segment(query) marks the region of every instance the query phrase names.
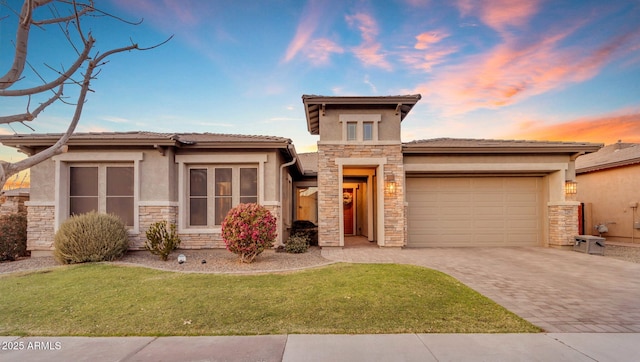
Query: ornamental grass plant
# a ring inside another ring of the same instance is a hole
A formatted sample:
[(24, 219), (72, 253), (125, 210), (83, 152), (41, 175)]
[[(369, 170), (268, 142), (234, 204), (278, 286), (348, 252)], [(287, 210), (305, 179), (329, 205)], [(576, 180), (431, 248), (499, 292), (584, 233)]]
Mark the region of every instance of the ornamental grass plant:
[(120, 218), (115, 215), (90, 212), (89, 213), (72, 216), (62, 223), (54, 238), (54, 257), (60, 264), (66, 264), (107, 261), (112, 261), (122, 257), (129, 247), (128, 233), (126, 227)]

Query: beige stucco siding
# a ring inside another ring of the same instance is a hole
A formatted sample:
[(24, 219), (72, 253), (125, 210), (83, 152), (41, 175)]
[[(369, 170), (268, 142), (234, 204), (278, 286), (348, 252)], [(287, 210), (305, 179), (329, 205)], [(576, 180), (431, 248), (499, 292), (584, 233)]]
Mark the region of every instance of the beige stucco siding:
[(378, 141), (400, 141), (400, 120), (393, 110), (374, 109), (368, 110), (331, 110), (326, 110), (325, 115), (320, 117), (320, 142), (343, 141), (343, 125), (340, 119), (340, 115), (364, 115), (373, 114), (381, 116), (378, 126)]
[(53, 181), (55, 178), (55, 161), (48, 159), (34, 166), (30, 170), (30, 202), (54, 202), (55, 194), (55, 184)]
[(578, 191), (576, 196), (577, 200), (586, 204), (590, 204), (591, 215), (587, 215), (591, 222), (585, 225), (585, 234), (597, 234), (593, 227), (596, 224), (604, 223), (610, 231), (604, 235), (607, 239), (630, 242), (633, 236), (634, 242), (640, 242), (640, 230), (633, 228), (633, 221), (640, 222), (640, 211), (636, 210), (634, 219), (634, 209), (630, 208), (631, 203), (640, 203), (640, 165), (633, 165), (577, 175), (578, 176)]
[(175, 163), (173, 157), (173, 150), (166, 150), (164, 156), (158, 151), (152, 150), (143, 152), (143, 160), (140, 164), (140, 182), (141, 186), (140, 193), (140, 201), (177, 201), (175, 185), (177, 178)]

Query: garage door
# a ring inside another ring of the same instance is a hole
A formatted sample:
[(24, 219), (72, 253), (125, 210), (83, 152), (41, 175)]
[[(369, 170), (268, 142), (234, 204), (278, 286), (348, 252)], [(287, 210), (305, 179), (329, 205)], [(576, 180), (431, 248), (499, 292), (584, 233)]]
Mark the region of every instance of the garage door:
[(407, 182), (408, 220), (408, 247), (467, 246), (525, 246), (540, 245), (542, 229), (541, 212), (542, 181), (540, 177), (512, 177), (414, 178), (408, 177)]

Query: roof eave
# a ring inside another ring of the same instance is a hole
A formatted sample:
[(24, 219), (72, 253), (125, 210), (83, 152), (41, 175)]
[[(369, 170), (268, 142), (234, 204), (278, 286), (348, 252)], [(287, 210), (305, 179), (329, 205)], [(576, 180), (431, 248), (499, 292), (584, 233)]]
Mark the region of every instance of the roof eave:
[(531, 153), (562, 154), (588, 153), (595, 152), (602, 146), (594, 145), (584, 146), (572, 145), (557, 147), (559, 146), (553, 146), (545, 147), (546, 146), (531, 147), (453, 147), (408, 146), (404, 144), (402, 152), (406, 154), (441, 154), (445, 153), (450, 154), (481, 154), (485, 153), (502, 154), (516, 153), (520, 154)]
[(313, 135), (319, 135), (319, 120), (321, 108), (330, 105), (360, 105), (364, 106), (371, 105), (387, 105), (400, 108), (401, 114), (401, 122), (421, 98), (420, 94), (413, 95), (391, 96), (371, 96), (367, 97), (357, 96), (330, 96), (308, 95), (303, 95), (302, 98), (305, 109), (305, 113), (307, 121), (307, 129)]
[(640, 157), (637, 158), (629, 159), (621, 161), (605, 163), (591, 166), (588, 167), (576, 168), (576, 174), (586, 173), (604, 170), (620, 167), (630, 166), (631, 165), (640, 164)]

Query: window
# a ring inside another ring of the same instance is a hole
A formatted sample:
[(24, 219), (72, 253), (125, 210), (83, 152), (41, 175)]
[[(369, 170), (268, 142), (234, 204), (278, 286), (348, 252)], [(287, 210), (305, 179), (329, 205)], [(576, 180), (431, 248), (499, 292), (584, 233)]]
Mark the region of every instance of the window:
[(120, 217), (128, 227), (132, 227), (134, 223), (134, 168), (127, 166), (113, 166), (102, 165), (98, 166), (70, 166), (69, 171), (69, 216), (94, 211), (114, 214)]
[(348, 142), (353, 142), (357, 143), (362, 142), (370, 143), (379, 141), (379, 132), (378, 128), (381, 121), (381, 114), (341, 114), (339, 118), (342, 125), (342, 140)]
[(348, 141), (352, 141), (357, 139), (357, 123), (355, 122), (348, 122), (347, 125), (347, 139)]
[(191, 169), (189, 175), (189, 225), (206, 225), (207, 221), (206, 217), (207, 213), (207, 169)]
[(221, 225), (226, 215), (231, 208), (232, 202), (232, 168), (220, 168), (215, 170), (215, 225)]
[(364, 122), (363, 125), (363, 140), (365, 141), (369, 141), (373, 140), (373, 123), (371, 122)]
[(239, 167), (206, 165), (208, 166), (196, 166), (189, 168), (188, 177), (189, 188), (188, 193), (188, 226), (208, 226), (221, 225), (230, 209), (239, 203), (258, 203), (258, 196), (257, 167)]

